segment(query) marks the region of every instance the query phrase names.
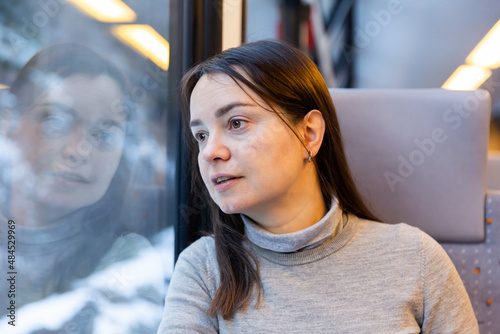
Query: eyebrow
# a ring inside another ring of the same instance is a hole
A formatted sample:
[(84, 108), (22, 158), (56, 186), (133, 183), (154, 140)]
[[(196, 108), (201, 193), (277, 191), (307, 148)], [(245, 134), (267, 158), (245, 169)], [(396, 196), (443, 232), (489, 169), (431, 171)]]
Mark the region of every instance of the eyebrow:
[[(236, 107), (245, 106), (253, 106), (253, 104), (240, 102), (233, 102), (235, 103), (230, 103), (216, 110), (215, 115), (216, 118), (220, 118)], [(200, 126), (202, 123), (202, 121), (198, 119), (195, 119), (190, 122), (190, 127)]]
[(77, 113), (74, 109), (63, 104), (55, 102), (51, 102), (49, 103), (43, 103), (35, 105), (35, 106), (42, 107), (56, 107), (62, 111), (66, 113), (70, 114), (75, 117), (76, 117)]
[(123, 123), (117, 122), (116, 120), (110, 119), (100, 119), (99, 121), (101, 124), (104, 123), (108, 125), (116, 127), (124, 132), (125, 132), (125, 127), (124, 129)]
[[(60, 103), (55, 102), (51, 102), (49, 103), (45, 103), (39, 104), (36, 106), (43, 107), (56, 107), (62, 111), (63, 112), (71, 115), (76, 118), (78, 113), (72, 108)], [(125, 129), (122, 123), (118, 122), (115, 120), (111, 119), (107, 119), (101, 118), (98, 123), (104, 123), (108, 125), (116, 127), (120, 129), (125, 133)]]

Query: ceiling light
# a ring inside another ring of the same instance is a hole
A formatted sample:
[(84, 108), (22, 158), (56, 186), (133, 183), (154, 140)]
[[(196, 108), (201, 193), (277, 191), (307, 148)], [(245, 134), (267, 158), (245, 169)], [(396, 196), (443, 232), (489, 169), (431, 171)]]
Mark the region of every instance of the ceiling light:
[(491, 70), (478, 66), (470, 65), (460, 65), (445, 83), (442, 87), (443, 88), (451, 90), (473, 90), (479, 88), (491, 75)]
[(500, 19), (490, 30), (485, 36), (478, 44), (469, 55), (466, 60), (467, 63), (494, 69), (500, 67)]
[(125, 43), (146, 57), (150, 59), (157, 65), (164, 70), (168, 70), (169, 64), (169, 44), (158, 32), (148, 25), (119, 25), (111, 28), (112, 34)]
[(71, 3), (83, 12), (97, 20), (104, 22), (134, 22), (136, 19), (136, 14), (133, 10), (120, 0), (68, 0)]

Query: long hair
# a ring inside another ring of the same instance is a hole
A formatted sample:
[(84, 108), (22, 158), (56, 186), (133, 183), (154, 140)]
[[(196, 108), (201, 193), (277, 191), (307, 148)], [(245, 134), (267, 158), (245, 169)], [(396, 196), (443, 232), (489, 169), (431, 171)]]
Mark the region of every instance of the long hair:
[[(260, 41), (227, 50), (197, 65), (187, 72), (181, 82), (181, 100), (186, 127), (189, 120), (190, 98), (193, 90), (200, 78), (206, 75), (223, 74), (229, 76), (241, 87), (247, 87), (260, 96), (295, 134), (294, 127), (310, 110), (317, 109), (322, 113), (325, 121), (325, 132), (322, 145), (313, 161), (316, 167), (325, 204), (329, 205), (335, 195), (342, 210), (362, 218), (377, 220), (366, 206), (356, 188), (346, 160), (341, 133), (334, 106), (326, 84), (315, 64), (301, 51), (290, 45), (277, 41)], [(213, 224), (213, 233), (220, 274), (220, 284), (208, 310), (208, 314), (212, 316), (219, 314), (229, 319), (235, 311), (244, 306), (250, 297), (255, 285), (260, 295), (260, 281), (258, 273), (258, 265), (249, 252), (242, 246), (244, 237), (244, 226), (240, 215), (224, 214), (208, 195), (207, 200), (210, 206)], [(203, 193), (208, 194), (201, 180), (197, 167), (193, 172), (193, 190), (198, 191), (203, 188)], [(195, 142), (192, 138), (187, 142), (193, 155), (192, 160), (193, 166), (197, 166)], [(284, 111), (286, 117), (281, 117), (276, 110), (277, 107)]]
[[(49, 90), (55, 82), (77, 74), (90, 78), (94, 78), (101, 75), (105, 75), (115, 80), (124, 98), (128, 88), (128, 82), (124, 74), (110, 61), (91, 49), (78, 43), (66, 42), (51, 45), (41, 50), (31, 58), (21, 70), (9, 89), (10, 96), (14, 102), (9, 106), (16, 118), (22, 118), (24, 113), (41, 95)], [(105, 194), (95, 203), (86, 207), (75, 210), (71, 216), (80, 217), (84, 220), (83, 229), (81, 233), (85, 233), (93, 246), (82, 245), (54, 269), (54, 282), (55, 290), (59, 292), (69, 289), (73, 280), (85, 277), (91, 273), (99, 263), (100, 258), (109, 250), (117, 236), (122, 233), (121, 228), (114, 223), (116, 214), (121, 211), (124, 195), (130, 175), (125, 148), (135, 139), (131, 133), (131, 120), (135, 119), (133, 110), (127, 109), (127, 126), (123, 152), (117, 169)], [(119, 111), (123, 110), (118, 100), (116, 105), (111, 107)]]

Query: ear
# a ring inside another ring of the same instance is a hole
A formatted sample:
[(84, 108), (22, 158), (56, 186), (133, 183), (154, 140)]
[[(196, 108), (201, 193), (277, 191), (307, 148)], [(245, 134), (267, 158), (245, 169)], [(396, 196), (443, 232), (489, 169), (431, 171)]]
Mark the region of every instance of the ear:
[(325, 121), (322, 114), (319, 110), (314, 109), (304, 116), (303, 123), (303, 131), (305, 142), (307, 148), (311, 153), (314, 158), (322, 145), (325, 129)]

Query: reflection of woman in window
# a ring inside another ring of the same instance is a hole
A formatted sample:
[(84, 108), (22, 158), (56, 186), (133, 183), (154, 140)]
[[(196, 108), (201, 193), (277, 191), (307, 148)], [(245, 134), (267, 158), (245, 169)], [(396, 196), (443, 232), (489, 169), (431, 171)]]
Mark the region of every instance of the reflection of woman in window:
[(478, 327), (470, 302), (459, 276), (443, 249), (426, 234), (405, 224), (393, 225), (377, 223), (357, 193), (346, 163), (339, 126), (328, 89), (315, 65), (301, 52), (280, 42), (267, 41), (254, 43), (228, 50), (194, 67), (183, 78), (181, 92), (191, 131), (197, 145), (195, 149), (199, 171), (193, 177), (204, 180), (199, 191), (208, 190), (207, 202), (211, 203), (214, 235), (200, 239), (187, 248), (179, 258), (170, 283), (160, 333), (478, 333)]
[[(84, 278), (114, 263), (135, 257), (139, 251), (150, 247), (147, 240), (135, 234), (124, 234), (117, 219), (129, 175), (123, 149), (131, 139), (131, 110), (125, 110), (122, 103), (126, 90), (126, 79), (115, 66), (88, 48), (72, 43), (61, 43), (42, 50), (28, 62), (10, 88), (9, 102), (2, 112), (1, 126), (4, 142), (13, 157), (9, 173), (5, 169), (3, 182), (5, 200), (2, 209), (4, 225), (9, 218), (16, 222), (17, 268), (18, 272), (16, 302), (18, 308), (56, 293), (67, 291), (75, 287), (75, 280)], [(119, 294), (120, 284), (127, 284), (112, 276), (104, 279), (103, 294)], [(153, 288), (159, 286), (145, 286), (152, 291), (146, 296), (154, 302), (161, 303)], [(82, 321), (88, 327), (89, 318)], [(100, 305), (91, 305), (96, 311)], [(118, 276), (127, 276), (122, 271)], [(137, 273), (128, 273), (129, 278)]]

